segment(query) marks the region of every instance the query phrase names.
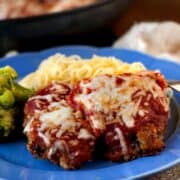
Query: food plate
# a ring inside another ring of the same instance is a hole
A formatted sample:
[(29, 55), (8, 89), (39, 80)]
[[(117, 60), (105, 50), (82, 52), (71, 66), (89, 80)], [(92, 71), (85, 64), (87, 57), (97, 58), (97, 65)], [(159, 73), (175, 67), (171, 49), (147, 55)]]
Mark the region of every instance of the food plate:
[[(119, 163), (114, 163), (107, 161), (97, 161), (89, 162), (79, 170), (67, 171), (45, 160), (37, 160), (26, 150), (26, 140), (18, 140), (15, 142), (0, 144), (0, 177), (10, 179), (25, 179), (29, 180), (34, 178), (39, 180), (43, 179), (66, 179), (70, 180), (81, 179), (120, 179), (133, 179), (142, 177), (153, 174), (168, 168), (176, 164), (180, 163), (180, 142), (180, 128), (178, 128), (180, 119), (179, 106), (173, 99), (171, 106), (171, 117), (169, 121), (168, 130), (166, 136), (166, 149), (158, 155), (140, 158), (129, 162)], [(10, 65), (16, 69), (19, 74), (20, 78), (35, 70), (41, 61), (42, 60), (51, 55), (58, 52), (68, 55), (77, 54), (84, 58), (88, 58), (95, 54), (102, 56), (114, 56), (125, 61), (130, 63), (136, 61), (142, 62), (148, 69), (159, 70), (163, 73), (168, 80), (173, 79), (180, 80), (180, 65), (160, 59), (156, 59), (152, 57), (137, 52), (126, 50), (121, 50), (109, 48), (105, 48), (99, 49), (90, 47), (78, 46), (68, 46), (46, 50), (38, 53), (25, 53), (9, 58), (4, 58), (0, 59), (0, 66)], [(180, 96), (175, 93), (174, 99), (180, 103)]]

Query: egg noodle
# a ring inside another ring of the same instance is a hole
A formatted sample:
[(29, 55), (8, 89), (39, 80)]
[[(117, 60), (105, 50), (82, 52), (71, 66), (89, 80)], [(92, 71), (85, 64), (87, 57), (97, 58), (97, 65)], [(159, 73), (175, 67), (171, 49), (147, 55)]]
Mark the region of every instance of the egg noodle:
[(123, 62), (118, 59), (114, 57), (102, 57), (95, 55), (93, 55), (91, 59), (83, 59), (79, 56), (75, 55), (71, 56), (66, 56), (62, 54), (56, 54), (52, 56), (51, 56), (40, 64), (37, 70), (28, 75), (23, 79), (20, 82), (20, 84), (28, 88), (31, 88), (37, 91), (38, 90), (43, 88), (49, 84), (54, 80), (67, 83), (69, 84), (73, 84), (85, 78), (91, 78), (96, 76), (99, 75), (107, 74), (112, 75), (117, 75), (125, 73), (136, 73), (140, 71), (145, 69), (145, 68), (142, 63), (137, 62), (130, 64)]

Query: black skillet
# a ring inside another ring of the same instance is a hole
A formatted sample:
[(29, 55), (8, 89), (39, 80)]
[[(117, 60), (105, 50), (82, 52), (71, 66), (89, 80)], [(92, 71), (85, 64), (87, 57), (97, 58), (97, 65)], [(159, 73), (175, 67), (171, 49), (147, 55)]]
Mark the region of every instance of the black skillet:
[[(21, 18), (5, 20), (0, 20), (0, 54), (12, 49), (23, 50), (36, 50), (36, 48), (46, 48), (55, 45), (84, 43), (83, 39), (92, 36), (89, 38), (89, 45), (93, 39), (93, 38), (101, 42), (105, 41), (103, 36), (100, 35), (105, 33), (104, 32), (103, 28), (109, 26), (116, 16), (125, 10), (129, 4), (130, 4), (131, 0), (98, 0), (98, 2), (88, 6), (68, 11), (39, 16), (33, 17)], [(98, 35), (91, 36), (94, 31), (98, 31)]]

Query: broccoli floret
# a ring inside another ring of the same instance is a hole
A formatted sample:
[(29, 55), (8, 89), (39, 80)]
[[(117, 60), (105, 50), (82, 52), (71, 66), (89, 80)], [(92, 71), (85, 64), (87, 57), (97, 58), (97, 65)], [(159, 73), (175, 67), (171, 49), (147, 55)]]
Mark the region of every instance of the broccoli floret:
[(7, 66), (0, 68), (0, 76), (5, 76), (9, 78), (16, 79), (18, 76), (17, 72), (11, 67), (10, 66)]
[(11, 91), (13, 94), (15, 98), (15, 100), (19, 102), (20, 100), (20, 102), (25, 101), (31, 96), (33, 95), (33, 91), (29, 89), (25, 88), (20, 85), (16, 83), (12, 80), (11, 81)]
[(13, 130), (16, 130), (20, 127), (15, 127), (23, 122), (19, 123), (17, 123), (16, 120), (21, 121), (18, 117), (22, 116), (23, 110), (23, 106), (25, 102), (29, 97), (33, 95), (33, 91), (29, 89), (23, 87), (18, 84), (15, 80), (18, 76), (18, 75), (14, 69), (9, 66), (4, 66), (6, 67), (0, 68), (0, 139), (9, 136)]
[(6, 110), (1, 108), (0, 109), (0, 137), (5, 137), (9, 136), (10, 132), (14, 129), (14, 120), (15, 110), (13, 108), (11, 109)]
[(6, 89), (0, 96), (0, 106), (6, 109), (10, 108), (14, 105), (15, 101), (14, 95), (13, 94), (10, 90)]

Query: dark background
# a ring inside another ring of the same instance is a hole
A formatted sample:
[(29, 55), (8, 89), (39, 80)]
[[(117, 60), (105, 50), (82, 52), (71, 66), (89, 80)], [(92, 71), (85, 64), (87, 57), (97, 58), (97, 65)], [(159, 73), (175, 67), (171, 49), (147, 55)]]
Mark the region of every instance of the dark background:
[[(21, 52), (28, 51), (38, 51), (43, 49), (52, 47), (57, 46), (73, 44), (90, 45), (99, 47), (106, 46), (111, 46), (114, 41), (130, 28), (133, 24), (144, 21), (173, 21), (180, 22), (180, 0), (132, 0), (131, 4), (128, 7), (124, 12), (120, 12), (116, 19), (112, 21), (107, 23), (103, 28), (99, 29), (86, 33), (77, 34), (76, 36), (69, 35), (68, 37), (56, 36), (52, 36), (42, 39), (29, 39), (24, 46), (23, 44), (24, 42), (19, 41), (19, 46), (15, 48), (12, 48), (12, 50), (17, 50)], [(0, 51), (0, 56), (4, 55), (8, 50), (11, 50), (11, 47), (7, 50)], [(6, 39), (5, 41), (0, 43), (6, 43)]]
[(119, 17), (113, 27), (114, 33), (119, 36), (120, 35), (121, 35), (131, 26), (135, 23), (143, 21), (173, 21), (180, 22), (180, 0), (133, 0), (133, 2), (129, 7), (125, 13)]

